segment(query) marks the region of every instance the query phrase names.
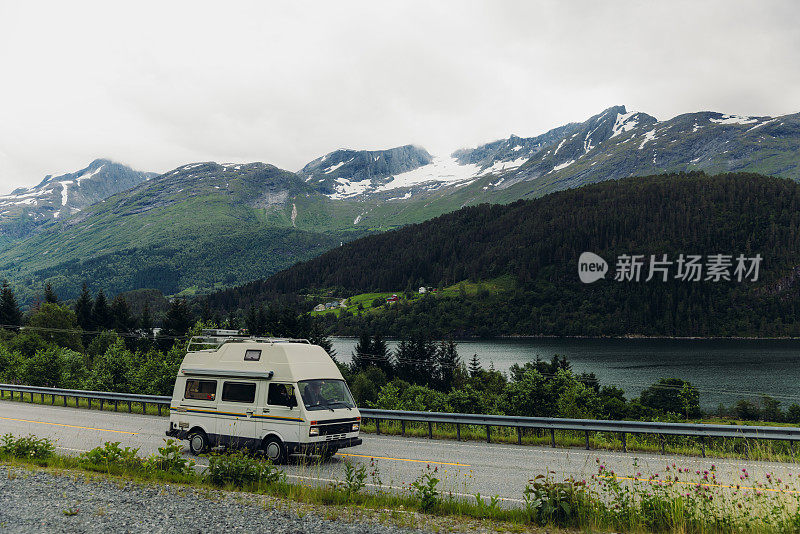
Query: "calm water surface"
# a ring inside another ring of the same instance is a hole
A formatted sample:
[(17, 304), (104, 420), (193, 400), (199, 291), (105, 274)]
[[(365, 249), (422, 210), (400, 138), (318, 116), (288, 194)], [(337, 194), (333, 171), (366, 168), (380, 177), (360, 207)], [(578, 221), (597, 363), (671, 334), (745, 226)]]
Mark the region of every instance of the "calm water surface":
[[(575, 372), (595, 372), (603, 385), (615, 385), (623, 389), (629, 397), (638, 395), (642, 390), (662, 377), (675, 377), (690, 381), (700, 389), (702, 406), (706, 409), (715, 409), (719, 403), (730, 405), (742, 397), (757, 401), (761, 394), (768, 394), (781, 402), (784, 409), (791, 403), (800, 402), (800, 340), (689, 340), (639, 339), (505, 339), (486, 341), (459, 341), (458, 348), (462, 361), (466, 362), (476, 353), (486, 369), (492, 362), (497, 370), (506, 372), (512, 364), (533, 361), (538, 356), (548, 360), (555, 354), (567, 356)], [(348, 362), (357, 340), (350, 338), (332, 338), (339, 361)], [(387, 341), (392, 350), (397, 342)]]

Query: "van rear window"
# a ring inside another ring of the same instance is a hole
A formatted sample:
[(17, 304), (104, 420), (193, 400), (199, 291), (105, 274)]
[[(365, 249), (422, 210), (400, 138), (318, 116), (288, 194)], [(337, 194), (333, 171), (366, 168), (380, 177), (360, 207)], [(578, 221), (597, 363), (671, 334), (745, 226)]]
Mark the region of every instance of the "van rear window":
[(235, 402), (250, 403), (254, 402), (256, 385), (255, 383), (231, 382), (223, 382), (222, 401), (229, 402)]
[(213, 380), (206, 380), (188, 379), (186, 382), (185, 397), (186, 399), (207, 400), (214, 400), (216, 394), (217, 382)]

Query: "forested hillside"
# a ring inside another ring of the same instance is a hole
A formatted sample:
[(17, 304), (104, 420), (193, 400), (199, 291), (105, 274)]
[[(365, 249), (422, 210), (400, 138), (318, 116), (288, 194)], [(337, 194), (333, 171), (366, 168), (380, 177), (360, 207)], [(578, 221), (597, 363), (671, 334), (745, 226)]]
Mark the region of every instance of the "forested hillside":
[[(332, 288), (344, 294), (378, 291), (416, 290), (419, 286), (440, 287), (464, 280), (484, 280), (510, 274), (518, 281), (515, 291), (449, 298), (435, 296), (354, 316), (343, 314), (329, 327), (336, 332), (351, 332), (366, 326), (390, 336), (418, 326), (441, 333), (496, 335), (800, 335), (796, 268), (800, 265), (800, 186), (792, 181), (749, 174), (708, 175), (693, 173), (626, 179), (560, 192), (532, 201), (470, 207), (413, 226), (360, 239), (263, 280), (213, 295), (209, 301), (217, 308), (230, 309), (265, 300), (259, 296), (304, 292), (316, 288)], [(623, 254), (677, 258), (680, 254), (709, 256), (714, 254), (762, 256), (758, 280), (686, 281), (670, 276), (666, 283), (657, 277), (646, 283), (647, 264), (640, 281), (614, 281), (615, 259)], [(583, 251), (592, 251), (610, 262), (606, 279), (585, 285), (578, 280), (578, 258)]]

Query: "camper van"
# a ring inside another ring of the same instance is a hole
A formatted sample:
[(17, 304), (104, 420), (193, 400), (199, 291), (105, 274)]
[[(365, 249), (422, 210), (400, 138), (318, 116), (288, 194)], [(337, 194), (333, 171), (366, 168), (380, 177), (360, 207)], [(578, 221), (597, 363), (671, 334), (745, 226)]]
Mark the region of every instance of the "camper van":
[(327, 459), (342, 448), (359, 445), (360, 413), (338, 368), (324, 349), (305, 340), (263, 338), (242, 336), (236, 331), (212, 330), (191, 339), (176, 378), (170, 409), (168, 436), (188, 441), (191, 454), (202, 454), (213, 447), (246, 448), (262, 451), (273, 463), (284, 463), (292, 454), (318, 454)]

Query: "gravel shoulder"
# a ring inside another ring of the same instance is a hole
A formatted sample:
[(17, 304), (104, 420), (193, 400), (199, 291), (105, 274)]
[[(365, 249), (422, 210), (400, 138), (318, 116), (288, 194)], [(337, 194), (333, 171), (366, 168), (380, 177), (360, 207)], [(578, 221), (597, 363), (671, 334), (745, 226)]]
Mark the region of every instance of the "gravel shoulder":
[(331, 507), (319, 512), (304, 510), (302, 505), (266, 496), (155, 483), (141, 484), (125, 480), (65, 471), (57, 472), (0, 465), (0, 533), (81, 533), (88, 532), (119, 533), (170, 533), (231, 532), (300, 533), (383, 533), (390, 534), (421, 531), (388, 524), (395, 519), (389, 511), (384, 518), (379, 514), (360, 514), (355, 510)]

